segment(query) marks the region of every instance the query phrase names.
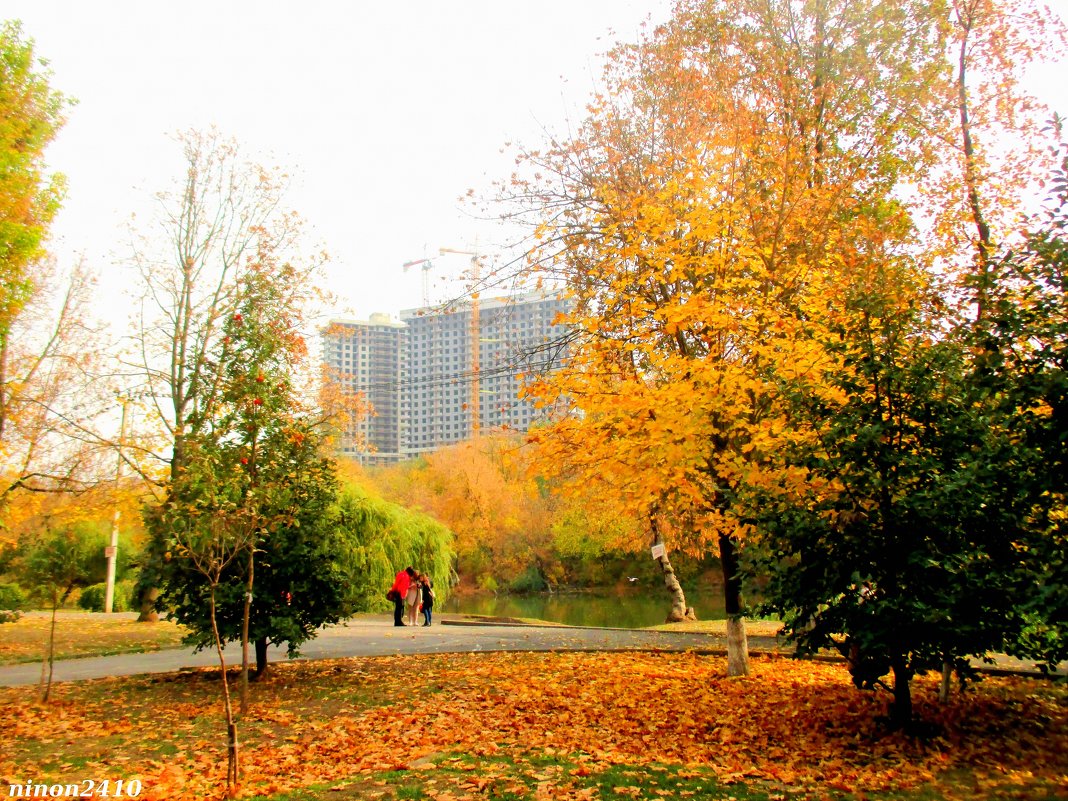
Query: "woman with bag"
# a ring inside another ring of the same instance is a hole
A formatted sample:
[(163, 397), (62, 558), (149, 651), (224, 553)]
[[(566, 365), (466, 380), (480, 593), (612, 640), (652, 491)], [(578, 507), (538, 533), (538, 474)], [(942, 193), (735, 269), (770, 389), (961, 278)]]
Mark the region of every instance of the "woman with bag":
[(387, 593), (387, 598), (394, 603), (394, 626), (405, 626), (403, 619), (405, 599), (409, 591), (412, 580), (416, 574), (415, 569), (409, 566), (404, 570), (397, 573), (392, 587)]

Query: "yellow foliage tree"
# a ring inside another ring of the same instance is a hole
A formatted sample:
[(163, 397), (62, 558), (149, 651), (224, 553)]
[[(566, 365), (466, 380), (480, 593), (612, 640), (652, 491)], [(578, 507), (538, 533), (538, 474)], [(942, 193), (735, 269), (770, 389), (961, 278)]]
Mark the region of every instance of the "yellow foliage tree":
[(538, 247), (530, 260), (536, 273), (565, 282), (575, 303), (569, 321), (576, 331), (568, 367), (533, 384), (531, 393), (557, 414), (554, 425), (534, 435), (548, 464), (580, 485), (600, 485), (639, 518), (671, 525), (673, 546), (700, 553), (717, 547), (723, 565), (730, 636), (729, 673), (747, 672), (737, 551), (747, 532), (744, 513), (731, 502), (739, 474), (758, 468), (784, 437), (802, 436), (779, 409), (769, 375), (814, 374), (837, 366), (811, 335), (813, 326), (832, 326), (844, 287), (866, 279), (877, 260), (918, 249), (903, 190), (937, 172), (947, 161), (933, 130), (947, 133), (953, 82), (944, 57), (950, 40), (946, 6), (921, 2), (742, 0), (694, 0), (677, 4), (673, 18), (636, 45), (619, 47), (610, 55), (603, 93), (574, 137), (520, 158), (526, 169), (514, 195), (533, 216)]

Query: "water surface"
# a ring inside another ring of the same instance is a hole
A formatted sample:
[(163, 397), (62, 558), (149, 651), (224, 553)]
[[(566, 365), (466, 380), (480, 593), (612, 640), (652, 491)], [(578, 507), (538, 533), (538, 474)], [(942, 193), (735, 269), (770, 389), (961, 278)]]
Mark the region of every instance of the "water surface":
[[(578, 592), (541, 593), (518, 595), (466, 595), (449, 597), (441, 611), (463, 614), (473, 614), (500, 617), (533, 618), (572, 625), (604, 627), (640, 628), (664, 623), (671, 606), (667, 590), (641, 587)], [(718, 588), (685, 589), (687, 605), (693, 606), (699, 620), (725, 619), (722, 591)]]

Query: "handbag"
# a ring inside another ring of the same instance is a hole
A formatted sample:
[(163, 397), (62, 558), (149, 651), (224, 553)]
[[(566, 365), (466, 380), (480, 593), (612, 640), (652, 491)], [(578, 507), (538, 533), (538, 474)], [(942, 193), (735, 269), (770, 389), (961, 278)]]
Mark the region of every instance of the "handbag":
[(386, 599), (390, 601), (395, 603), (400, 597), (399, 592), (394, 588), (389, 590), (386, 594)]

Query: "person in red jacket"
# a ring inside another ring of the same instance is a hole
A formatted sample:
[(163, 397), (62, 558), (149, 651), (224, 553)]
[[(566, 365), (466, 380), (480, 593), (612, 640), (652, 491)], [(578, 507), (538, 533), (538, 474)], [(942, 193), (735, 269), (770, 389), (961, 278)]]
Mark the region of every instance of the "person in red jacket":
[(394, 603), (394, 626), (405, 626), (403, 619), (405, 598), (412, 580), (417, 572), (410, 566), (404, 570), (397, 573), (394, 583), (388, 595)]

